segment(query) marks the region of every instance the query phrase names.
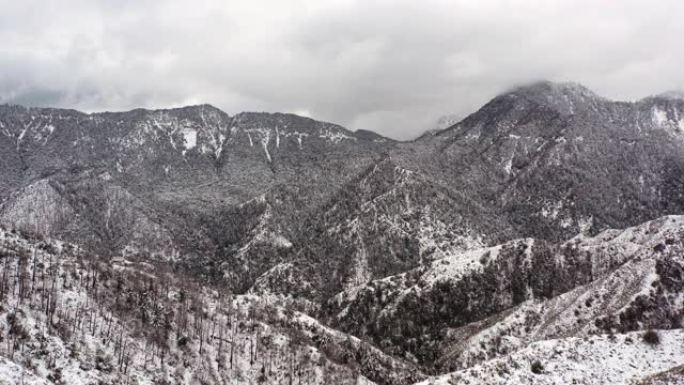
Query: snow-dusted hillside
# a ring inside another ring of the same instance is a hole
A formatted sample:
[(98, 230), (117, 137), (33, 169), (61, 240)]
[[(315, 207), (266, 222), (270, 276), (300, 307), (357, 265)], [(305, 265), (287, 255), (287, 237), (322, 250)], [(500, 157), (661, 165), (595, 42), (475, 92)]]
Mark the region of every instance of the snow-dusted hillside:
[(2, 257), (0, 293), (0, 326), (3, 342), (0, 347), (0, 382), (48, 384), (97, 384), (120, 383), (157, 384), (235, 383), (239, 384), (324, 383), (332, 380), (339, 384), (406, 383), (421, 377), (414, 368), (390, 357), (362, 341), (326, 327), (311, 318), (288, 309), (285, 303), (275, 303), (253, 296), (232, 296), (179, 278), (172, 273), (146, 263), (117, 258), (105, 263), (93, 259), (77, 247), (57, 241), (30, 241), (17, 234), (2, 230), (0, 234), (0, 253)]
[(684, 266), (681, 256), (684, 251), (684, 216), (669, 216), (621, 231), (609, 230), (592, 237), (580, 236), (556, 246), (533, 239), (515, 240), (502, 245), (455, 254), (402, 274), (374, 281), (363, 287), (344, 292), (331, 300), (328, 308), (333, 324), (351, 333), (365, 335), (395, 354), (406, 354), (440, 370), (450, 370), (468, 367), (513, 351), (539, 340), (655, 328), (679, 328), (682, 320), (684, 296), (681, 276)]
[(654, 345), (643, 340), (643, 332), (609, 335), (599, 335), (583, 338), (571, 338), (538, 342), (516, 352), (467, 369), (430, 379), (419, 384), (424, 385), (474, 384), (508, 385), (529, 384), (550, 385), (580, 384), (589, 385), (626, 385), (635, 384), (654, 375), (682, 365), (684, 361), (684, 330), (671, 330), (657, 331), (660, 341)]
[[(508, 365), (504, 359), (558, 347), (576, 351), (581, 362), (606, 357), (606, 335), (617, 334), (626, 345), (648, 329), (660, 329), (664, 347), (677, 338), (684, 314), (684, 140), (684, 100), (666, 94), (632, 102), (613, 102), (573, 83), (540, 82), (499, 95), (468, 117), (410, 142), (396, 142), (365, 130), (351, 131), (337, 125), (290, 114), (257, 112), (229, 115), (209, 104), (161, 110), (90, 113), (58, 109), (0, 105), (0, 225), (8, 229), (0, 239), (0, 380), (53, 383), (254, 383), (289, 384), (350, 383), (411, 384), (431, 375), (457, 372), (464, 376), (497, 376), (493, 371)], [(593, 381), (669, 381), (680, 373), (677, 352), (671, 359), (656, 354), (643, 357), (654, 368), (635, 378), (588, 365)], [(505, 368), (520, 381), (554, 381), (549, 367), (572, 376), (581, 375), (582, 365), (558, 359), (531, 377), (521, 368)], [(633, 348), (626, 348), (620, 362), (634, 362)]]

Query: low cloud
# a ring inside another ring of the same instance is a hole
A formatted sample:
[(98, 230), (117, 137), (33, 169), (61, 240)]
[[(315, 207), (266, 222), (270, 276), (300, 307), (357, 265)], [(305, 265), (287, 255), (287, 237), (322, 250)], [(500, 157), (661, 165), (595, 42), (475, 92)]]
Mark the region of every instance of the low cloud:
[(357, 129), (369, 129), (399, 139), (413, 138), (433, 126), (442, 114), (467, 115), (498, 93), (515, 85), (542, 79), (579, 82), (610, 98), (629, 100), (672, 89), (684, 89), (684, 53), (680, 48), (684, 25), (676, 16), (684, 14), (683, 1), (590, 0), (544, 1), (501, 0), (497, 1), (358, 1), (348, 0), (238, 1), (210, 0), (197, 2), (165, 1), (25, 0), (0, 4), (0, 102), (74, 108), (90, 111), (131, 109), (137, 107), (160, 108), (196, 103), (211, 103), (231, 114), (246, 110), (299, 112)]

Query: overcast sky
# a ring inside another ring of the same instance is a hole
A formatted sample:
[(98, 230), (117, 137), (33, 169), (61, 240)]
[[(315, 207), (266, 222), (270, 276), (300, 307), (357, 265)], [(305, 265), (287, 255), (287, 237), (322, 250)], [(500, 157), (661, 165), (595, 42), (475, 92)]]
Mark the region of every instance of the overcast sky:
[(0, 103), (64, 107), (90, 111), (169, 107), (208, 102), (232, 114), (242, 111), (272, 111), (293, 112), (341, 124), (353, 129), (369, 129), (394, 138), (409, 139), (432, 127), (440, 116), (450, 114), (465, 116), (497, 94), (513, 86), (542, 79), (579, 82), (606, 97), (629, 100), (664, 91), (684, 88), (684, 0), (635, 1), (631, 0), (534, 0), (462, 1), (413, 0), (381, 1), (362, 0), (184, 1), (140, 0), (0, 0)]

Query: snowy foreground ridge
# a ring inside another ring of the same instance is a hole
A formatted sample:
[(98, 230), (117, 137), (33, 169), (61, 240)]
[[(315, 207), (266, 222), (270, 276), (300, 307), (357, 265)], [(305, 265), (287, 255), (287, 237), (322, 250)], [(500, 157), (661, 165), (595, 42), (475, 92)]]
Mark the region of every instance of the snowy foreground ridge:
[(192, 384), (203, 383), (268, 384), (295, 383), (321, 384), (331, 381), (343, 384), (374, 383), (330, 358), (351, 354), (379, 361), (374, 369), (400, 372), (407, 370), (391, 362), (390, 358), (359, 340), (327, 328), (314, 319), (254, 296), (221, 296), (218, 292), (175, 279), (168, 273), (153, 269), (148, 264), (116, 259), (111, 266), (91, 261), (75, 246), (55, 241), (30, 241), (11, 232), (0, 231), (1, 277), (0, 327), (4, 341), (0, 346), (0, 384)]
[[(684, 366), (684, 329), (606, 333), (579, 328), (574, 336), (538, 340), (515, 327), (531, 312), (538, 312), (544, 325), (528, 324), (528, 331), (539, 336), (554, 334), (554, 323), (569, 331), (571, 319), (552, 319), (545, 313), (553, 311), (560, 318), (571, 303), (584, 302), (589, 296), (607, 292), (614, 274), (627, 285), (635, 282), (632, 298), (640, 297), (666, 275), (650, 271), (653, 245), (660, 245), (661, 240), (684, 236), (684, 217), (670, 216), (622, 231), (607, 231), (593, 238), (573, 239), (581, 249), (603, 245), (625, 256), (620, 268), (588, 285), (549, 300), (526, 302), (488, 329), (472, 334), (473, 348), (465, 348), (463, 354), (491, 340), (492, 334), (507, 328), (508, 333), (498, 345), (503, 354), (448, 374), (426, 377), (409, 363), (393, 359), (358, 339), (325, 326), (313, 318), (287, 308), (294, 305), (276, 297), (222, 295), (216, 291), (175, 279), (172, 275), (146, 264), (117, 259), (110, 265), (91, 260), (79, 247), (57, 241), (28, 239), (8, 231), (0, 232), (0, 252), (2, 256), (0, 326), (4, 342), (0, 345), (0, 384), (91, 384), (110, 383), (151, 384), (170, 383), (285, 384), (294, 383), (317, 384), (412, 383), (411, 378), (426, 378), (418, 384), (653, 384), (681, 381), (680, 367)], [(464, 279), (477, 251), (464, 254), (464, 264), (455, 269), (440, 269), (437, 277), (430, 269), (426, 274), (431, 280)], [(681, 295), (670, 295), (669, 300), (681, 310)], [(680, 259), (682, 248), (672, 241), (669, 246)], [(611, 248), (620, 239), (623, 249)], [(648, 333), (656, 334), (656, 342), (647, 337)]]
[[(646, 380), (656, 374), (684, 365), (684, 330), (659, 330), (660, 344), (650, 345), (642, 340), (643, 331), (614, 335), (602, 335), (583, 338), (570, 338), (537, 342), (519, 351), (468, 369), (436, 377), (420, 383), (420, 385), (475, 384), (509, 385), (520, 384), (588, 384), (608, 384), (619, 385), (638, 384), (640, 380)], [(537, 362), (541, 364), (538, 374), (532, 371), (532, 367)], [(684, 379), (680, 379), (680, 383), (684, 383)]]

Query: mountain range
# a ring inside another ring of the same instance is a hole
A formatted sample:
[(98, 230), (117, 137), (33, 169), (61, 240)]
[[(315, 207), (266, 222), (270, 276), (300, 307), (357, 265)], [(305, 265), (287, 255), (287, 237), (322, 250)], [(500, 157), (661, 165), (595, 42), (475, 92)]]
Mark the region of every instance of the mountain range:
[[(413, 383), (556, 384), (683, 383), (684, 238), (684, 99), (671, 92), (632, 102), (610, 101), (575, 83), (540, 82), (504, 92), (464, 119), (406, 142), (290, 114), (246, 112), (231, 116), (210, 105), (87, 114), (72, 110), (0, 105), (0, 250), (4, 258), (0, 323), (7, 346), (1, 353), (0, 378), (25, 378), (25, 383), (326, 383), (409, 384)], [(121, 337), (112, 338), (111, 324)]]

